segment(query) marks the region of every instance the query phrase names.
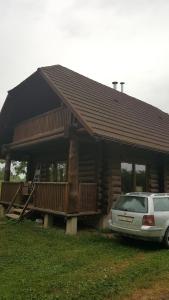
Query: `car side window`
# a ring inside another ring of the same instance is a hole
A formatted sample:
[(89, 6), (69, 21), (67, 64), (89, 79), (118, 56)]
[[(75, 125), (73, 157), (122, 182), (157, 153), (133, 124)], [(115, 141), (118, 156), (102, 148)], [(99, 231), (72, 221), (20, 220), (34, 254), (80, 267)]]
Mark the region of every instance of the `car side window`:
[(169, 197), (158, 197), (160, 198), (155, 198), (153, 199), (154, 203), (154, 211), (158, 212), (163, 211), (168, 211), (169, 213)]

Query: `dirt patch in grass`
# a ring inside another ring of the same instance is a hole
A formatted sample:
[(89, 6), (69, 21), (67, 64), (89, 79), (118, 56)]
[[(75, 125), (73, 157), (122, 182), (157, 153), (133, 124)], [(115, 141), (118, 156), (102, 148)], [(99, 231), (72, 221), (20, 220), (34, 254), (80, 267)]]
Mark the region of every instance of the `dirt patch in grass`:
[(151, 283), (150, 287), (146, 288), (142, 288), (138, 289), (128, 296), (129, 297), (121, 298), (124, 300), (138, 300), (136, 299), (145, 300), (169, 300), (169, 273), (167, 274), (166, 274), (164, 278), (158, 279), (157, 277), (157, 281), (152, 283)]

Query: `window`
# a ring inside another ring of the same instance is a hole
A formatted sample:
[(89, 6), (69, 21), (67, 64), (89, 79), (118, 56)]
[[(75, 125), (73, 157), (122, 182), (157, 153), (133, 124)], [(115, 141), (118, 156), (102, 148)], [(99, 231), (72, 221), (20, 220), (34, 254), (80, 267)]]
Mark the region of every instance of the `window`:
[(122, 193), (124, 193), (131, 192), (132, 190), (132, 165), (131, 163), (127, 163), (123, 162), (122, 164), (121, 162), (121, 173), (122, 189)]
[(122, 193), (126, 193), (134, 191), (141, 192), (147, 191), (146, 190), (146, 166), (144, 165), (136, 164), (132, 163), (122, 162), (121, 165), (121, 175), (122, 189)]
[(53, 162), (55, 163), (51, 163), (49, 167), (49, 180), (52, 182), (65, 182), (67, 178), (67, 164), (64, 162)]
[(136, 182), (136, 187), (135, 191), (138, 192), (142, 192), (146, 191), (146, 166), (144, 165), (140, 165), (136, 164), (135, 166)]
[(114, 207), (114, 209), (119, 210), (132, 212), (141, 213), (147, 213), (148, 211), (148, 201), (147, 197), (129, 196), (120, 196), (119, 200), (116, 203)]
[(169, 213), (169, 197), (158, 197), (160, 198), (156, 198), (152, 199), (154, 200), (154, 211), (157, 211), (155, 212), (160, 211), (158, 212), (163, 211), (168, 211)]

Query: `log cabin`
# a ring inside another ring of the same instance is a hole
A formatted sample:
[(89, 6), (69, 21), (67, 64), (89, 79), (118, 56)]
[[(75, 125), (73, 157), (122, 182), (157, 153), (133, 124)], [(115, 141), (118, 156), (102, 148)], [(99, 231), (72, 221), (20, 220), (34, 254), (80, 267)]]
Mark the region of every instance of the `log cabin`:
[[(66, 221), (66, 232), (72, 234), (77, 233), (77, 220), (83, 216), (90, 216), (90, 220), (97, 221), (97, 226), (103, 228), (107, 226), (107, 222), (112, 204), (121, 193), (136, 191), (140, 192), (147, 191), (155, 193), (160, 192), (169, 192), (169, 115), (157, 108), (140, 100), (90, 79), (60, 65), (39, 68), (32, 75), (8, 92), (7, 97), (0, 114), (0, 136), (1, 158), (5, 160), (4, 180), (2, 183), (0, 203), (6, 210), (7, 216), (20, 220), (32, 211), (39, 212), (44, 216), (44, 227), (51, 225), (54, 216), (63, 216)], [(25, 182), (10, 182), (10, 173), (11, 161), (27, 161), (27, 172)]]

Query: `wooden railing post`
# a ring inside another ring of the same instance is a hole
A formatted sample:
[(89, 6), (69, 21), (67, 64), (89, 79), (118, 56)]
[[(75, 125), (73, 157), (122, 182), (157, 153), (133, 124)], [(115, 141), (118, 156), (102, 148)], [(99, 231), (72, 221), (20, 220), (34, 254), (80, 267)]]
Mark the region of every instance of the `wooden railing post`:
[(69, 151), (68, 169), (68, 173), (69, 191), (69, 204), (68, 211), (72, 213), (77, 212), (78, 208), (79, 196), (79, 164), (78, 145), (78, 138), (75, 133), (72, 133), (70, 138)]
[(29, 159), (27, 163), (27, 170), (26, 177), (26, 181), (32, 181), (34, 176), (34, 165), (32, 159)]
[(9, 152), (6, 156), (5, 162), (4, 177), (4, 181), (10, 181), (10, 174), (11, 160), (11, 159)]

